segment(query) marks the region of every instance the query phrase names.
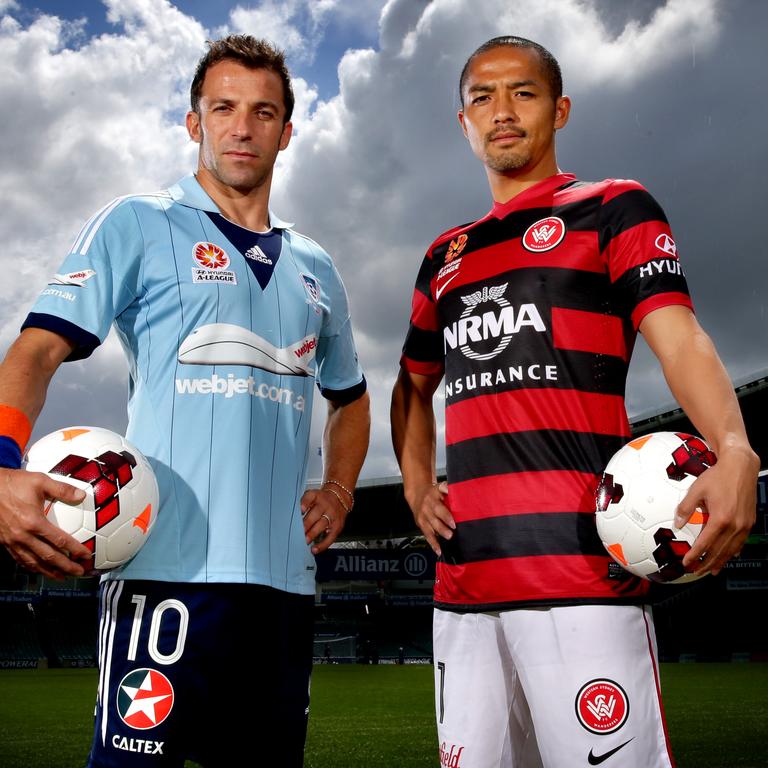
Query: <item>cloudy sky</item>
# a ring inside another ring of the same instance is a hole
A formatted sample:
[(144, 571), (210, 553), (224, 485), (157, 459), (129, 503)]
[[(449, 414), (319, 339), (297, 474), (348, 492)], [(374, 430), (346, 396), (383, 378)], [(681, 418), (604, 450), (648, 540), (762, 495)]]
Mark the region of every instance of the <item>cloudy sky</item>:
[[(540, 41), (559, 58), (574, 105), (570, 124), (559, 136), (559, 166), (586, 179), (637, 178), (649, 188), (667, 210), (702, 324), (712, 335), (733, 378), (741, 382), (767, 369), (767, 282), (761, 222), (767, 150), (763, 73), (767, 62), (763, 34), (768, 25), (768, 4), (755, 0), (531, 0), (309, 0), (210, 3), (206, 0), (0, 0), (0, 85), (2, 156), (0, 180), (4, 275), (0, 283), (0, 354), (11, 343), (28, 307), (62, 259), (82, 221), (116, 195), (162, 189), (193, 168), (196, 153), (182, 126), (189, 81), (206, 39), (231, 31), (269, 37), (287, 51), (297, 93), (296, 136), (279, 161), (272, 206), (333, 254), (350, 293), (357, 341), (372, 391), (374, 429), (364, 477), (394, 474), (395, 464), (389, 442), (388, 405), (407, 319), (413, 281), (425, 248), (440, 231), (483, 215), (491, 205), (484, 173), (468, 149), (456, 121), (458, 74), (468, 54), (488, 37), (514, 33)], [(65, 365), (56, 378), (35, 435), (78, 422), (124, 429), (127, 370), (113, 338), (85, 362)], [(628, 398), (631, 416), (672, 403), (657, 366), (641, 342), (632, 367)]]

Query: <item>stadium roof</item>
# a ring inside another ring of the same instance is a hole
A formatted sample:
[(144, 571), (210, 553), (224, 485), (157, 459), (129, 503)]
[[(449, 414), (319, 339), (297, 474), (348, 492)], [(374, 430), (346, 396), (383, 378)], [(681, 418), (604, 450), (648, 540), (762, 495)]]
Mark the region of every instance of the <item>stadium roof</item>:
[[(404, 497), (401, 476), (391, 476), (361, 481), (355, 492), (356, 501), (354, 512), (348, 517), (342, 540), (379, 540), (420, 535)], [(761, 468), (768, 466), (768, 432), (765, 427), (768, 413), (768, 368), (737, 384), (735, 388), (751, 444), (761, 458)], [(681, 408), (672, 406), (638, 415), (630, 420), (633, 437), (657, 431), (671, 431), (696, 432)]]

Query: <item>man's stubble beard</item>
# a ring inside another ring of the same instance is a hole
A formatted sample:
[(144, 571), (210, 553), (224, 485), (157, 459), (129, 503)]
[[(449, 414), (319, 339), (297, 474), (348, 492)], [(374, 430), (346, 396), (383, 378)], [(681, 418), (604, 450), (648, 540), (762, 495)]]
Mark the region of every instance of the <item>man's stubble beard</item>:
[(208, 172), (222, 184), (245, 194), (264, 185), (269, 180), (274, 166), (274, 162), (269, 168), (255, 169), (238, 173), (235, 169), (232, 173), (225, 167), (226, 161), (224, 157), (217, 157), (205, 140), (205, 133), (201, 127), (204, 166)]
[(519, 153), (513, 152), (503, 152), (499, 154), (493, 154), (487, 151), (485, 152), (484, 163), (487, 168), (498, 173), (502, 173), (519, 170), (525, 167), (531, 160), (530, 155), (526, 152)]

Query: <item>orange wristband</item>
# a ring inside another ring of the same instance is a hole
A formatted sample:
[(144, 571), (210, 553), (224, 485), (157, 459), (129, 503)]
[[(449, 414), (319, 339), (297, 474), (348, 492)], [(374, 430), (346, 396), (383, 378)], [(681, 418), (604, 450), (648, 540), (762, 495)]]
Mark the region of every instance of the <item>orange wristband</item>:
[(0, 435), (8, 437), (16, 442), (22, 454), (24, 454), (32, 429), (29, 418), (20, 410), (11, 406), (0, 404)]

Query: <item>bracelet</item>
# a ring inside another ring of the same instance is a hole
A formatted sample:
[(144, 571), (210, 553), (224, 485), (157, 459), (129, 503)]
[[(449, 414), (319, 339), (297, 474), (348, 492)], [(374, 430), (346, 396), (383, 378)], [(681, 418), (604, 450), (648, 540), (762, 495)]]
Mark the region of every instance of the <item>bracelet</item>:
[(351, 508), (346, 505), (339, 494), (335, 490), (331, 488), (321, 488), (321, 490), (332, 493), (335, 496), (339, 503), (345, 511), (346, 514), (350, 514)]
[(324, 481), (323, 485), (329, 484), (333, 484), (337, 486), (348, 495), (351, 501), (351, 506), (355, 505), (354, 504), (354, 496), (352, 491), (351, 491), (340, 482), (334, 479), (328, 479)]

